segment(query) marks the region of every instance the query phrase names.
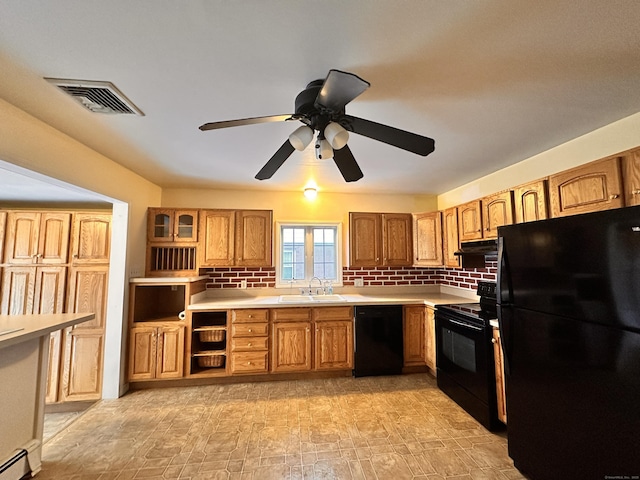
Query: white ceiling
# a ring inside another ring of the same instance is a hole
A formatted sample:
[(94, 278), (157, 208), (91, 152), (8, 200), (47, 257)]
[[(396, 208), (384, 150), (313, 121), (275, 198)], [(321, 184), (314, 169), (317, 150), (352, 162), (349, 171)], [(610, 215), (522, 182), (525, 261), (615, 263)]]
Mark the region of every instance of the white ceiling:
[[(299, 190), (311, 179), (324, 191), (439, 194), (640, 111), (640, 3), (636, 0), (405, 0), (320, 0), (312, 2), (297, 0), (136, 0), (1, 0), (0, 11), (0, 97), (17, 106), (163, 187), (179, 187)], [(258, 116), (293, 113), (295, 96), (312, 80), (324, 78), (331, 67), (354, 73), (370, 82), (372, 87), (347, 106), (347, 113), (435, 138), (436, 151), (426, 158), (353, 134), (348, 142), (365, 176), (356, 183), (345, 183), (332, 161), (316, 162), (312, 146), (293, 154), (271, 180), (255, 181), (254, 175), (300, 123), (270, 123), (203, 132), (197, 129), (202, 123)], [(111, 81), (146, 114), (141, 117), (91, 114), (42, 77)]]

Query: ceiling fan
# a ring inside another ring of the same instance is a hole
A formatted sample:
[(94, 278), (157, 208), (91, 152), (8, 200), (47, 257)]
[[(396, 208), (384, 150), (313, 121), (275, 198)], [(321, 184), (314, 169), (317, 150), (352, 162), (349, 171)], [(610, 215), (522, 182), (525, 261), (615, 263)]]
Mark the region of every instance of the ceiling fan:
[(346, 114), (345, 106), (368, 88), (371, 84), (354, 74), (332, 69), (325, 79), (312, 81), (295, 99), (295, 113), (207, 123), (198, 128), (203, 131), (261, 123), (298, 120), (305, 124), (294, 131), (257, 174), (256, 179), (261, 180), (270, 179), (295, 149), (302, 151), (311, 143), (316, 130), (318, 133), (315, 146), (316, 159), (333, 158), (345, 181), (352, 182), (362, 178), (363, 174), (348, 146), (348, 132), (359, 134), (419, 155), (426, 156), (435, 150), (434, 139)]

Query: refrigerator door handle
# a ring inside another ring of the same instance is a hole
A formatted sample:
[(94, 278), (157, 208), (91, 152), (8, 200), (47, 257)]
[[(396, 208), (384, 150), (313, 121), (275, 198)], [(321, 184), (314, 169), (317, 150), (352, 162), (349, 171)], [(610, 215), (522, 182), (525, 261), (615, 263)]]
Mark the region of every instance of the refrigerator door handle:
[(498, 238), (497, 287), (497, 303), (504, 305), (512, 303), (512, 292), (508, 258), (505, 248), (503, 236)]

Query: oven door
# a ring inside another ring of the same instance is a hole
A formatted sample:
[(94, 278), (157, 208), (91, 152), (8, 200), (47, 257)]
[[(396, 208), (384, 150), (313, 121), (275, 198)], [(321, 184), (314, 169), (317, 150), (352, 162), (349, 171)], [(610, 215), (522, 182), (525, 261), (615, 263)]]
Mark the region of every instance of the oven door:
[(491, 327), (478, 325), (457, 315), (438, 309), (436, 313), (436, 342), (437, 368), (439, 373), (443, 372), (451, 380), (486, 404), (490, 406), (490, 393), (493, 383), (490, 379), (493, 367), (493, 356), (489, 349), (491, 344), (488, 335)]

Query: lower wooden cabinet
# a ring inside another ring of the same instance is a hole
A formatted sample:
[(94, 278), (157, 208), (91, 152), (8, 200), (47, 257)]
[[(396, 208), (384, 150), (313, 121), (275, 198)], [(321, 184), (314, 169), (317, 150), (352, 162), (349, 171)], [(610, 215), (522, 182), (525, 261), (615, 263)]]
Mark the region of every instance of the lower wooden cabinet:
[(353, 329), (353, 308), (349, 306), (314, 308), (312, 313), (314, 324), (314, 370), (320, 370), (353, 369), (354, 350)]
[(436, 361), (436, 338), (435, 315), (435, 309), (430, 307), (425, 307), (425, 361), (430, 370), (433, 375), (436, 375), (437, 368)]
[(80, 401), (97, 400), (101, 398), (103, 364), (104, 334), (100, 331), (84, 331), (74, 327), (64, 329), (63, 340), (62, 369), (59, 401)]
[(492, 339), (494, 351), (495, 366), (496, 388), (497, 399), (498, 417), (499, 420), (506, 424), (507, 423), (506, 402), (505, 382), (504, 371), (504, 358), (500, 338), (500, 333), (498, 328), (493, 328), (493, 337)]
[(269, 326), (268, 322), (269, 310), (265, 309), (249, 309), (245, 310), (232, 310), (231, 315), (231, 337), (230, 374), (266, 374), (269, 370)]
[(312, 364), (311, 321), (305, 322), (285, 322), (273, 324), (272, 339), (272, 350), (271, 355), (272, 359), (271, 372), (294, 372), (307, 371), (311, 370)]
[(410, 366), (425, 365), (425, 306), (405, 306), (403, 313), (403, 340), (404, 366)]
[(151, 324), (136, 326), (130, 330), (129, 375), (129, 380), (133, 381), (137, 380), (181, 378), (184, 372), (184, 341), (185, 329), (184, 325), (155, 325)]

